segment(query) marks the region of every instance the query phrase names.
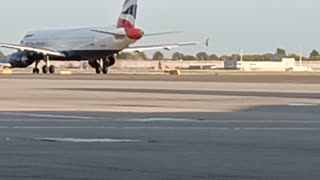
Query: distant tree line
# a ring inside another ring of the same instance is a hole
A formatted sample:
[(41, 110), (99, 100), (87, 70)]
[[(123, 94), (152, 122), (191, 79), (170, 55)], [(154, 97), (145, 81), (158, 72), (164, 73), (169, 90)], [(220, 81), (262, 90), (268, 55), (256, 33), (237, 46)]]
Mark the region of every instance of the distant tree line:
[[(154, 53), (152, 57), (147, 57), (145, 53), (141, 52), (131, 53), (122, 53), (118, 55), (118, 59), (129, 60), (166, 60), (164, 59), (171, 60), (186, 60), (184, 61), (193, 60), (218, 60), (222, 61), (227, 60), (236, 60), (240, 61), (241, 60), (241, 56), (239, 54), (225, 55), (219, 56), (215, 54), (209, 54), (205, 52), (200, 52), (195, 55), (188, 55), (178, 52), (173, 53), (171, 58), (166, 58), (162, 52), (158, 51)], [(284, 58), (293, 58), (297, 60), (298, 61), (301, 57), (303, 61), (308, 60), (313, 61), (320, 60), (320, 54), (318, 50), (314, 50), (310, 53), (309, 57), (306, 57), (295, 54), (287, 54), (286, 50), (281, 48), (277, 48), (279, 49), (276, 49), (275, 53), (268, 53), (260, 55), (243, 55), (243, 60), (246, 61), (281, 61), (283, 57)]]
[(182, 53), (178, 52), (173, 53), (172, 57), (170, 58), (166, 58), (162, 52), (158, 51), (156, 52), (155, 52), (151, 58), (148, 58), (145, 53), (141, 52), (129, 53), (120, 53), (117, 57), (117, 59), (128, 60), (163, 60), (167, 59), (172, 60), (218, 60), (219, 58), (216, 54), (209, 55), (205, 52), (200, 52), (194, 56), (195, 55), (186, 55)]

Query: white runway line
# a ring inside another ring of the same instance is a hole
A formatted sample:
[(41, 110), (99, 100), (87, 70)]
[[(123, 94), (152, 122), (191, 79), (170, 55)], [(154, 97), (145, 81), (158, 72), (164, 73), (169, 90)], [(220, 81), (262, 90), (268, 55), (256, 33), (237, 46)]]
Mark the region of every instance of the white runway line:
[(47, 120), (39, 119), (0, 119), (0, 122), (22, 122), (26, 123), (30, 122), (37, 122), (54, 123), (59, 122), (74, 123), (78, 123), (85, 124), (83, 123), (103, 122), (107, 123), (116, 122), (164, 122), (168, 123), (172, 122), (191, 123), (199, 123), (197, 124), (206, 123), (215, 123), (224, 124), (243, 123), (243, 124), (254, 123), (260, 124), (267, 123), (273, 123), (277, 124), (282, 123), (303, 124), (320, 124), (320, 120), (194, 120), (172, 119), (174, 120), (166, 119), (158, 120), (132, 119), (126, 120), (128, 119), (89, 119), (85, 120), (69, 119), (45, 119)]
[(257, 131), (255, 130), (264, 131), (320, 131), (320, 126), (319, 128), (305, 127), (285, 127), (281, 128), (277, 127), (270, 127), (266, 128), (262, 127), (124, 127), (102, 126), (0, 126), (0, 129), (96, 129), (100, 129), (104, 130), (108, 129), (113, 130), (225, 130), (232, 131), (236, 130), (237, 131), (241, 130), (248, 131)]
[(133, 119), (123, 120), (121, 121), (126, 121), (131, 122), (129, 121), (136, 122), (183, 122), (202, 123), (245, 123), (295, 123), (299, 124), (310, 123), (320, 123), (320, 120), (277, 120), (205, 120), (193, 119), (175, 118), (143, 118), (139, 119)]
[(96, 121), (102, 121), (100, 120), (90, 120), (86, 121), (84, 120), (70, 119), (44, 119), (46, 120), (42, 119), (11, 119), (5, 118), (7, 119), (0, 119), (0, 122), (22, 122), (26, 123), (31, 122), (46, 122), (46, 123), (50, 122), (54, 123), (55, 122), (69, 122), (84, 123)]
[(314, 104), (302, 103), (292, 103), (288, 105), (290, 106), (301, 107), (305, 107), (318, 106), (318, 104)]
[(159, 121), (157, 122), (161, 121), (174, 122), (172, 121), (181, 122), (199, 122), (200, 120), (195, 119), (179, 118), (137, 118), (135, 119), (128, 119), (127, 121), (143, 122), (155, 122)]
[(34, 138), (34, 140), (44, 141), (55, 142), (66, 142), (83, 143), (125, 143), (136, 142), (140, 142), (140, 140), (122, 139), (111, 139), (107, 138), (95, 139), (91, 139), (73, 138)]
[(54, 114), (44, 114), (28, 113), (17, 113), (5, 112), (1, 112), (0, 115), (8, 115), (19, 116), (34, 117), (47, 118), (51, 118), (68, 119), (95, 119), (95, 117), (79, 116), (60, 115)]
[[(54, 117), (47, 119), (24, 119), (10, 118), (0, 119), (0, 122), (22, 122), (26, 123), (31, 122), (40, 122), (53, 123), (57, 122), (80, 123), (101, 122), (109, 123), (112, 122), (164, 122), (168, 123), (172, 122), (191, 123), (218, 123), (223, 124), (242, 123), (246, 124), (251, 123), (255, 123), (259, 124), (266, 123), (283, 123), (304, 124), (319, 124), (320, 120), (201, 120), (195, 119), (173, 118), (144, 118), (138, 119), (140, 118), (134, 119), (117, 118), (113, 118), (91, 117), (81, 117), (84, 119), (80, 119), (76, 118), (79, 116), (67, 116), (67, 117), (60, 119), (59, 118), (55, 119)], [(2, 114), (1, 112), (0, 115)]]

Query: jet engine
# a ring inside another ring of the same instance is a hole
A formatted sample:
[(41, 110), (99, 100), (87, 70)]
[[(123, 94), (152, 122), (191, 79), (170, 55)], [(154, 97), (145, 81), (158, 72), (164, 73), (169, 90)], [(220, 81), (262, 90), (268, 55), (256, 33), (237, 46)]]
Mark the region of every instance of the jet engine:
[(9, 62), (13, 68), (25, 68), (32, 64), (34, 61), (25, 54), (21, 52), (16, 52), (18, 53), (13, 53), (9, 58)]

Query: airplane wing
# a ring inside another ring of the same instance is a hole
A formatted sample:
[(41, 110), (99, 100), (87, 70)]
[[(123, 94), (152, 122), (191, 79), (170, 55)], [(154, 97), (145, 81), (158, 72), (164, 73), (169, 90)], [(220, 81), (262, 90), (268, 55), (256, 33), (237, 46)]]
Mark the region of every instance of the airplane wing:
[(13, 44), (0, 43), (0, 47), (11, 49), (15, 49), (21, 51), (33, 52), (45, 55), (50, 55), (64, 57), (66, 56), (62, 53), (58, 51), (50, 49), (40, 48), (33, 47), (21, 45)]
[(188, 46), (200, 44), (200, 42), (186, 42), (182, 43), (178, 43), (168, 44), (152, 45), (140, 46), (135, 46), (129, 47), (121, 51), (124, 52), (142, 52), (148, 50), (158, 50), (156, 49), (172, 50), (170, 49), (186, 46)]
[(152, 33), (144, 34), (144, 36), (152, 36), (165, 35), (174, 34), (181, 33), (184, 31), (170, 31), (166, 32), (162, 32)]

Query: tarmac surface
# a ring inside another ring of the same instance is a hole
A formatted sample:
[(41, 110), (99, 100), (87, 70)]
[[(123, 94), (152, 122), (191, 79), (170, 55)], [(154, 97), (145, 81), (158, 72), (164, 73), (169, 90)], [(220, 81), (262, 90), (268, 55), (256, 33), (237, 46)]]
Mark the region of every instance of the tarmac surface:
[(52, 180), (129, 180), (133, 179), (146, 180), (154, 179), (159, 180), (233, 180), (318, 179), (320, 175), (320, 88), (315, 79), (311, 83), (300, 82), (280, 83), (281, 76), (266, 84), (257, 77), (255, 81), (235, 82), (237, 79), (229, 77), (229, 81), (198, 81), (189, 77), (188, 80), (154, 80), (148, 76), (139, 79), (134, 75), (118, 75), (100, 78), (81, 76), (22, 76), (0, 76), (1, 91), (0, 100), (0, 179), (17, 180), (45, 179)]
[(245, 82), (268, 83), (287, 83), (320, 84), (320, 73), (279, 73), (270, 73), (272, 72), (261, 73), (223, 72), (209, 73), (200, 74), (198, 73), (185, 73), (181, 76), (175, 76), (158, 73), (156, 74), (146, 74), (146, 72), (134, 72), (122, 74), (118, 72), (114, 74), (104, 75), (97, 75), (90, 71), (86, 73), (78, 73), (67, 75), (62, 75), (56, 74), (52, 75), (40, 74), (35, 76), (29, 73), (23, 72), (25, 73), (19, 73), (8, 75), (0, 75), (0, 79), (40, 79), (49, 80), (47, 79), (56, 80), (115, 80), (124, 81), (128, 80), (133, 81), (172, 81), (195, 82)]

